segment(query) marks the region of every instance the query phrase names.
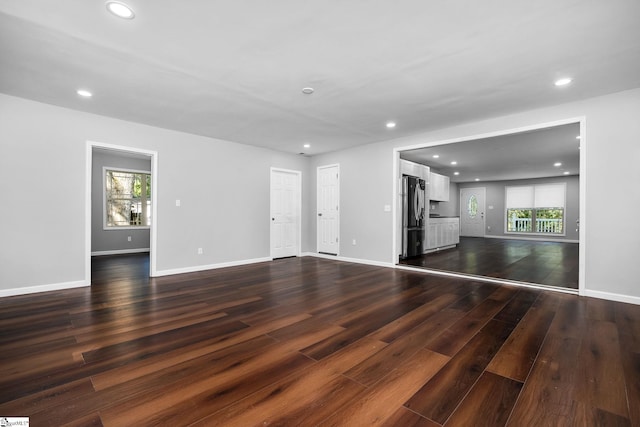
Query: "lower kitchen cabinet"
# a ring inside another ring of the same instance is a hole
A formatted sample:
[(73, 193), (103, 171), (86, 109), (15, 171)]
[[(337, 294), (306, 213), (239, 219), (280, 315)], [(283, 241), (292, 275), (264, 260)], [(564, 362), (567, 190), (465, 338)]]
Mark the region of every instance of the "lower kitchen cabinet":
[(427, 225), (427, 232), (425, 250), (431, 250), (459, 244), (459, 218), (429, 218)]

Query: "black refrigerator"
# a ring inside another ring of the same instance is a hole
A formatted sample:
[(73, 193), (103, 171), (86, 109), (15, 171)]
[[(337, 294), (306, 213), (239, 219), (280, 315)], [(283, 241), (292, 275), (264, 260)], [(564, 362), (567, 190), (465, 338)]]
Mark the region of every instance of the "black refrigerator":
[(417, 177), (407, 175), (403, 175), (402, 183), (403, 187), (402, 198), (403, 204), (402, 219), (402, 259), (422, 255), (423, 249), (425, 206), (425, 181)]

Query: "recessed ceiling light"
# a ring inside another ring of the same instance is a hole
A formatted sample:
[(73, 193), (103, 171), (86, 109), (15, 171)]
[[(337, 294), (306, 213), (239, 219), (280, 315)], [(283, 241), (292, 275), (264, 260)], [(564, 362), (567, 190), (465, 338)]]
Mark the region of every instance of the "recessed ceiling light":
[(437, 154), (434, 154), (432, 157), (437, 159), (437, 158), (441, 157)]
[(558, 167), (562, 166), (562, 163), (560, 162), (556, 162), (555, 164), (554, 162), (554, 167)]
[(480, 179), (479, 178), (475, 178), (475, 181), (480, 181)]
[(564, 171), (563, 173), (564, 175), (568, 175), (571, 173), (568, 171)]
[(134, 11), (127, 5), (123, 3), (116, 1), (107, 1), (106, 6), (108, 11), (118, 17), (125, 19), (133, 19), (135, 16)]
[(572, 79), (567, 77), (568, 78), (562, 78), (555, 81), (555, 86), (565, 86), (571, 83), (572, 81)]
[(581, 139), (581, 135), (577, 135), (579, 136), (576, 136), (576, 139), (580, 140)]
[(387, 122), (386, 125), (387, 128), (394, 128), (396, 127), (396, 123), (394, 122)]
[(79, 89), (78, 91), (77, 89), (77, 94), (80, 96), (87, 98), (92, 97), (92, 93), (90, 91), (83, 89)]
[(453, 161), (449, 164), (453, 165), (457, 165), (457, 161)]
[(305, 148), (310, 148), (311, 145), (308, 143), (307, 143), (302, 146)]
[(454, 175), (456, 175), (456, 176), (460, 174), (460, 173), (456, 171), (455, 173), (454, 171)]
[(302, 93), (309, 95), (310, 94), (314, 93), (314, 88), (308, 87), (306, 87), (302, 89)]

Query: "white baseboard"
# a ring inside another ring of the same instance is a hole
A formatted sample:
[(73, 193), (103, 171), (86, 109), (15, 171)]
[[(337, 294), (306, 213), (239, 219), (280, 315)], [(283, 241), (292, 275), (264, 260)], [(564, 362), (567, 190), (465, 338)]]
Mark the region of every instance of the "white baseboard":
[(630, 296), (626, 295), (607, 292), (586, 289), (584, 292), (584, 296), (596, 298), (609, 300), (619, 302), (640, 305), (640, 297)]
[(16, 288), (0, 290), (0, 297), (5, 297), (38, 293), (43, 292), (63, 290), (81, 287), (85, 287), (91, 284), (87, 282), (83, 280), (79, 281), (66, 282), (53, 284), (40, 285)]
[(301, 253), (301, 256), (310, 256), (327, 259), (348, 262), (382, 267), (393, 268), (396, 266), (392, 263), (363, 259), (353, 258), (338, 256), (334, 256), (325, 254), (309, 252)]
[[(511, 236), (489, 235), (485, 235), (484, 238), (504, 239), (517, 240), (541, 241), (549, 242), (568, 243), (579, 243), (579, 240), (555, 238), (534, 237), (526, 236)], [(464, 235), (460, 237), (465, 237)]]
[(100, 256), (111, 255), (128, 254), (139, 253), (150, 252), (150, 248), (139, 248), (135, 249), (112, 250), (104, 251), (97, 251), (91, 252), (91, 256)]
[(157, 271), (153, 272), (153, 277), (158, 277), (179, 274), (189, 273), (222, 268), (229, 267), (245, 265), (263, 262), (267, 262), (273, 260), (269, 256), (264, 258), (259, 258), (235, 261), (213, 264), (203, 265), (188, 267), (174, 269), (162, 270)]

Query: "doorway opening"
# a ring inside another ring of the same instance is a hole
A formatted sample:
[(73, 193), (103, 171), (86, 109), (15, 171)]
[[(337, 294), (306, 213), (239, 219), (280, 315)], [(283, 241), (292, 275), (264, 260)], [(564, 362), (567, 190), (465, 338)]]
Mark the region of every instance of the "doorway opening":
[[(401, 265), (410, 265), (441, 274), (478, 277), (485, 280), (553, 288), (583, 294), (585, 287), (584, 279), (585, 145), (586, 139), (584, 118), (576, 118), (521, 128), (394, 149), (394, 194), (396, 198), (394, 217), (394, 260)], [(402, 192), (398, 185), (404, 172), (413, 166), (427, 170), (430, 177), (426, 192), (427, 205), (423, 255), (410, 260), (401, 258)], [(567, 188), (563, 198), (553, 196), (552, 189)], [(442, 179), (446, 179), (448, 188), (445, 196), (439, 188)], [(534, 195), (526, 202), (512, 195), (529, 194)], [(447, 246), (439, 246), (438, 241), (445, 241)], [(511, 190), (508, 198), (507, 187)]]
[[(156, 276), (157, 206), (157, 152), (153, 151), (96, 142), (88, 141), (86, 151), (86, 197), (85, 220), (85, 281), (91, 283), (92, 256), (149, 253), (148, 268), (150, 277)], [(113, 184), (121, 188), (116, 192), (108, 191)], [(106, 182), (110, 177), (113, 183)], [(137, 195), (136, 190), (145, 197)]]

